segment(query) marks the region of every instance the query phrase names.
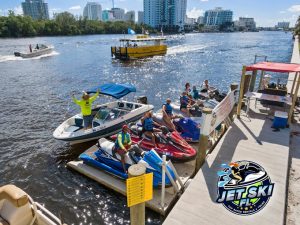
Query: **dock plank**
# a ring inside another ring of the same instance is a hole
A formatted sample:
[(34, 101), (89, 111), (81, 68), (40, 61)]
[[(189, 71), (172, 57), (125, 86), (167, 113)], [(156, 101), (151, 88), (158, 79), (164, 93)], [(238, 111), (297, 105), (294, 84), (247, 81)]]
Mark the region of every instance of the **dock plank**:
[[(260, 224), (268, 225), (285, 224), (285, 212), (288, 168), (289, 148), (289, 139), (290, 129), (284, 129), (279, 132), (273, 132), (271, 128), (272, 122), (266, 115), (257, 113), (252, 111), (249, 118), (242, 116), (240, 120), (236, 119), (232, 125), (217, 145), (213, 152), (207, 158), (205, 163), (196, 175), (190, 185), (174, 207), (164, 222), (163, 225), (194, 225), (219, 224), (226, 225), (241, 224), (245, 225)], [(239, 160), (248, 160), (253, 161), (261, 165), (266, 170), (275, 186), (273, 195), (266, 206), (259, 212), (253, 215), (247, 216), (241, 216), (231, 213), (220, 204), (215, 203), (217, 196), (217, 183), (218, 179), (217, 172), (220, 168), (221, 163), (227, 163)]]

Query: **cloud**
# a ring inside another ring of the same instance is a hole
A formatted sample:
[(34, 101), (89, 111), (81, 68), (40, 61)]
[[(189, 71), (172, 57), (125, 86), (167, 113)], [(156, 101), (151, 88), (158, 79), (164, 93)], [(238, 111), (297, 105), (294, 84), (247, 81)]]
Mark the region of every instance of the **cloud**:
[(202, 2), (208, 2), (210, 0), (199, 0)]
[(74, 11), (82, 9), (81, 8), (81, 6), (80, 5), (76, 5), (71, 7), (70, 6), (69, 10), (73, 10)]
[(198, 17), (203, 15), (204, 14), (204, 10), (200, 9), (196, 9), (194, 6), (190, 11), (187, 11), (187, 16), (190, 18), (198, 18)]
[(294, 13), (300, 12), (300, 5), (293, 5), (287, 10)]
[(13, 10), (16, 15), (23, 15), (23, 11), (21, 5), (18, 6), (13, 9)]

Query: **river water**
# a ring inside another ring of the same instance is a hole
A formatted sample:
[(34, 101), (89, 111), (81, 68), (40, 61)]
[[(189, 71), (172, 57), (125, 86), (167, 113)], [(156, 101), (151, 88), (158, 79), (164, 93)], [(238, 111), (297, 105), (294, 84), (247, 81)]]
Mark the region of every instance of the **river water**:
[[(0, 123), (0, 185), (12, 183), (22, 188), (27, 192), (37, 201), (46, 205), (48, 209), (57, 215), (61, 215), (68, 224), (129, 224), (129, 211), (126, 207), (126, 198), (77, 173), (66, 168), (66, 163), (75, 158), (93, 143), (73, 147), (67, 144), (53, 139), (52, 132), (67, 117), (72, 115), (80, 109), (71, 102), (70, 94), (73, 90), (79, 92), (106, 82), (129, 82), (137, 86), (137, 93), (129, 95), (128, 99), (132, 100), (135, 96), (144, 95), (148, 96), (149, 102), (159, 108), (166, 97), (176, 100), (186, 81), (198, 85), (205, 79), (209, 79), (210, 83), (225, 91), (233, 81), (239, 83), (242, 65), (253, 63), (255, 54), (266, 55), (270, 61), (289, 62), (292, 49), (292, 34), (282, 32), (260, 32), (258, 33), (194, 34), (169, 36), (167, 41), (169, 48), (166, 56), (126, 63), (122, 63), (111, 59), (110, 54), (110, 46), (116, 44), (121, 35), (105, 35), (62, 37), (46, 37), (19, 39), (0, 39), (0, 88), (1, 92)], [(55, 46), (56, 51), (48, 57), (42, 57), (27, 60), (16, 58), (12, 55), (14, 51), (25, 50), (30, 43), (49, 43)], [(160, 216), (147, 210), (147, 224), (160, 224), (161, 220)]]

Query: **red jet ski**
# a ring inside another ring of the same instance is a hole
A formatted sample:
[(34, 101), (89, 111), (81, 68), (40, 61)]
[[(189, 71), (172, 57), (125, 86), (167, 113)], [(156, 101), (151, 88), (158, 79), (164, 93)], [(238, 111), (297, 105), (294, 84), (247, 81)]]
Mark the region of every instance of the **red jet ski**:
[[(177, 131), (169, 132), (166, 127), (162, 132), (155, 133), (156, 139), (156, 143), (159, 148), (154, 148), (157, 153), (161, 155), (166, 155), (168, 159), (171, 159), (172, 161), (176, 161), (180, 162), (193, 160), (196, 156), (196, 150), (189, 145), (180, 135)], [(138, 144), (142, 149), (146, 150), (150, 150), (154, 147), (151, 139), (145, 136), (142, 131), (142, 127), (133, 124), (130, 128), (131, 139), (134, 144)], [(110, 139), (116, 140), (117, 135), (113, 135)]]

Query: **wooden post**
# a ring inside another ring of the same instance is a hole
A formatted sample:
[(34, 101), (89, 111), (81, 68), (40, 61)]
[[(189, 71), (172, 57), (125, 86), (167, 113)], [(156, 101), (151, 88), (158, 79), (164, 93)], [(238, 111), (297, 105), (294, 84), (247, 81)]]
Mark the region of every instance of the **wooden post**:
[[(229, 117), (231, 120), (232, 121), (233, 121), (234, 115), (236, 111), (236, 104), (235, 104), (232, 110), (229, 115)], [(230, 86), (230, 90), (233, 91), (238, 89), (238, 84), (236, 83), (232, 83)], [(235, 103), (236, 101), (236, 95), (235, 97)]]
[(252, 73), (251, 81), (249, 91), (253, 92), (254, 90), (256, 80), (257, 74), (257, 70), (254, 70)]
[(261, 75), (259, 83), (259, 85), (258, 89), (260, 90), (262, 87), (261, 88), (262, 84), (262, 81), (264, 77), (265, 73), (265, 71), (261, 71)]
[(202, 118), (203, 116), (203, 124), (201, 128), (201, 132), (199, 140), (198, 149), (197, 156), (196, 154), (196, 159), (194, 175), (195, 175), (202, 166), (204, 164), (206, 156), (206, 152), (208, 148), (208, 139), (210, 132), (211, 123), (212, 117), (212, 109), (208, 108), (204, 108), (203, 111)]
[(289, 112), (288, 123), (290, 125), (291, 125), (293, 112), (294, 111), (294, 107), (296, 102), (297, 96), (298, 98), (298, 94), (300, 83), (300, 79), (299, 72), (297, 72), (295, 76), (297, 77), (297, 82), (296, 86), (295, 91), (293, 94), (292, 99), (292, 104)]
[(239, 98), (237, 110), (237, 117), (240, 118), (240, 116), (242, 104), (243, 97), (244, 93), (243, 94), (245, 80), (246, 70), (246, 66), (243, 66), (242, 75), (240, 83), (240, 89)]
[[(130, 207), (130, 217), (131, 225), (145, 225), (145, 202), (138, 204)], [(144, 165), (140, 164), (135, 164), (131, 166), (130, 166), (128, 170), (128, 174), (129, 178), (144, 175), (146, 171), (146, 167)]]
[(297, 73), (295, 73), (294, 80), (293, 81), (292, 88), (290, 94), (290, 96), (293, 96), (293, 92), (294, 92), (295, 85), (297, 82)]

